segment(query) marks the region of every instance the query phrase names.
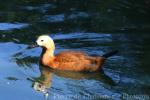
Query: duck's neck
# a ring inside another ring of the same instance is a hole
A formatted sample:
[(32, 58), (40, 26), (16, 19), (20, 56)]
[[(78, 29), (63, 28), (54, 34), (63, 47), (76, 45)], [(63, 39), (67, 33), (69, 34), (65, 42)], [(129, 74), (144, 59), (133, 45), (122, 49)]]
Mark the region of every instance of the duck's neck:
[(53, 49), (49, 49), (43, 48), (41, 56), (41, 61), (43, 65), (47, 66), (50, 62), (54, 60), (54, 50)]

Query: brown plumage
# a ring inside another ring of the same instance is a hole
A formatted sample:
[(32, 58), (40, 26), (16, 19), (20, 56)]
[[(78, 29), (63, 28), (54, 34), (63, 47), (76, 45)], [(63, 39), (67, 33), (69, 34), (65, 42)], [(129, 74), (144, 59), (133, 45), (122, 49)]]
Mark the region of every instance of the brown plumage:
[[(40, 36), (37, 40), (37, 44), (42, 47), (43, 47), (43, 51), (41, 57), (41, 62), (42, 64), (51, 68), (61, 70), (78, 71), (91, 71), (89, 72), (100, 70), (102, 69), (102, 66), (105, 60), (105, 56), (103, 57), (96, 57), (90, 56), (82, 52), (76, 51), (63, 51), (56, 55), (54, 55), (55, 45), (53, 41), (50, 37), (46, 35), (44, 35)], [(110, 56), (113, 54), (110, 54), (106, 56)]]

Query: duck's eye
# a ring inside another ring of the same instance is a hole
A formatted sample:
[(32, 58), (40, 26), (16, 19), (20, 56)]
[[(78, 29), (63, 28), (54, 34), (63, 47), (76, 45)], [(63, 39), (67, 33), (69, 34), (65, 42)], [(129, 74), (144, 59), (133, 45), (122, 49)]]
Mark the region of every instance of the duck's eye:
[(42, 43), (44, 40), (41, 40)]

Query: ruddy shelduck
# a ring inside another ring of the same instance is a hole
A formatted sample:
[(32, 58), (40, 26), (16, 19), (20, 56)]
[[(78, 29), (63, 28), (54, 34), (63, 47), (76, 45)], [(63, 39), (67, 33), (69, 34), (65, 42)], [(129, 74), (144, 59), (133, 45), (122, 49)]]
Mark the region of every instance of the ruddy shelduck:
[(117, 53), (117, 51), (115, 51), (105, 54), (102, 56), (90, 56), (83, 52), (75, 51), (63, 51), (55, 55), (54, 54), (55, 48), (55, 44), (53, 40), (50, 36), (46, 35), (43, 35), (39, 36), (36, 42), (38, 46), (42, 47), (43, 49), (40, 60), (41, 64), (44, 64), (42, 65), (47, 66), (53, 69), (61, 70), (76, 71), (87, 71), (91, 72), (101, 70), (104, 63), (107, 57), (109, 57)]

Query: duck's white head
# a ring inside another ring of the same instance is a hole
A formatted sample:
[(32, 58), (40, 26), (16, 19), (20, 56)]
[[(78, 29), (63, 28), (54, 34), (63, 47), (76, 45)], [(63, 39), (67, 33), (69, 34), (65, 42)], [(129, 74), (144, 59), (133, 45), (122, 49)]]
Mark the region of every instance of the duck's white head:
[(53, 49), (55, 49), (55, 45), (53, 40), (50, 36), (46, 35), (42, 35), (40, 36), (39, 36), (36, 42), (38, 46), (45, 47), (47, 49), (55, 50)]

